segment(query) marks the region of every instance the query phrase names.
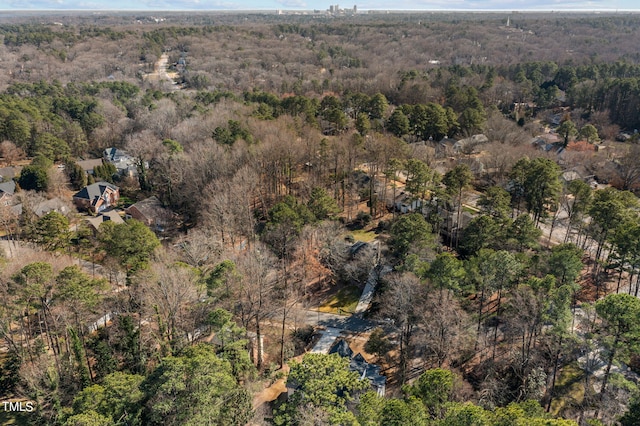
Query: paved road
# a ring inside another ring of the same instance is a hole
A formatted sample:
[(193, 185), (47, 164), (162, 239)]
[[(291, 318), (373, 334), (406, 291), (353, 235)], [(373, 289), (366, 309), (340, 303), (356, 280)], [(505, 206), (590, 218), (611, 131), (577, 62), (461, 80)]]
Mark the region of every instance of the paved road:
[(354, 332), (364, 332), (369, 331), (378, 326), (377, 322), (364, 319), (361, 314), (354, 314), (349, 316), (326, 313), (310, 310), (305, 311), (303, 320), (305, 324), (310, 325), (344, 330)]
[(374, 291), (379, 277), (375, 267), (372, 267), (365, 288), (355, 311), (353, 314), (346, 316), (320, 312), (319, 310), (305, 310), (303, 320), (305, 324), (315, 326), (316, 328), (321, 327), (319, 331), (321, 336), (310, 352), (327, 354), (331, 347), (341, 334), (345, 332), (353, 332), (358, 333), (370, 331), (378, 325), (374, 322), (370, 321), (363, 318), (364, 313), (368, 307), (373, 297)]
[(355, 313), (364, 313), (368, 308), (373, 298), (378, 279), (377, 273), (373, 267), (369, 274), (365, 287), (358, 303), (355, 309)]
[(340, 329), (332, 328), (329, 327), (322, 331), (320, 339), (316, 343), (312, 349), (310, 353), (317, 353), (328, 354), (331, 347), (339, 336), (344, 331)]
[(348, 316), (344, 316), (313, 311), (305, 311), (306, 316), (304, 319), (306, 324), (323, 328), (319, 330), (320, 338), (311, 350), (312, 353), (320, 353), (327, 354), (335, 342), (342, 334), (347, 332), (356, 333), (368, 332), (379, 325), (377, 323), (363, 319), (361, 314), (355, 314)]
[(321, 337), (311, 351), (315, 353), (327, 353), (339, 336), (344, 332), (352, 332), (359, 333), (369, 331), (379, 325), (375, 322), (363, 319), (364, 313), (369, 306), (372, 300), (379, 276), (375, 266), (370, 272), (365, 288), (355, 311), (355, 313), (347, 316), (325, 313), (318, 311), (308, 310), (304, 312), (304, 320), (305, 324), (325, 328), (320, 331)]
[(351, 332), (358, 333), (367, 332), (377, 327), (385, 324), (378, 322), (364, 319), (364, 314), (368, 309), (373, 299), (376, 287), (378, 282), (382, 276), (392, 271), (391, 266), (378, 264), (381, 250), (380, 243), (377, 241), (373, 243), (378, 253), (378, 258), (376, 263), (370, 270), (365, 287), (353, 314), (346, 316), (325, 313), (309, 310), (305, 311), (304, 323), (325, 329), (320, 331), (321, 337), (312, 350), (312, 352), (316, 352), (327, 353), (330, 348), (338, 337), (344, 332)]

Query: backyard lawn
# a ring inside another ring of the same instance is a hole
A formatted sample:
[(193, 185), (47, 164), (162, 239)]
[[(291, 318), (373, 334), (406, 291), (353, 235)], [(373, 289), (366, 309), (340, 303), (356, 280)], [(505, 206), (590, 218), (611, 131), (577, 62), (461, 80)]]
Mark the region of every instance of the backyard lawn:
[(374, 232), (369, 230), (369, 231), (363, 229), (361, 230), (355, 230), (350, 233), (353, 237), (355, 241), (360, 241), (368, 243), (373, 241), (376, 237), (378, 235)]
[(348, 315), (354, 312), (362, 292), (360, 288), (356, 286), (348, 286), (341, 288), (322, 303), (319, 308), (320, 312)]
[(568, 404), (578, 404), (582, 402), (584, 398), (585, 389), (584, 388), (584, 371), (578, 367), (575, 363), (573, 363), (563, 367), (556, 381), (556, 396), (552, 402), (551, 409), (552, 415), (559, 415), (562, 409)]

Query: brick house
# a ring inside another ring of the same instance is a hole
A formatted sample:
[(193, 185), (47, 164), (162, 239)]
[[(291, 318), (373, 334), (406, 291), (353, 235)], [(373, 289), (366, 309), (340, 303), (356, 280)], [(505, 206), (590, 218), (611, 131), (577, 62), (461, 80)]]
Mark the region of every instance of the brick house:
[(119, 199), (119, 188), (110, 183), (102, 181), (87, 186), (73, 196), (74, 203), (79, 210), (86, 210), (93, 213), (97, 213), (109, 207), (116, 205)]

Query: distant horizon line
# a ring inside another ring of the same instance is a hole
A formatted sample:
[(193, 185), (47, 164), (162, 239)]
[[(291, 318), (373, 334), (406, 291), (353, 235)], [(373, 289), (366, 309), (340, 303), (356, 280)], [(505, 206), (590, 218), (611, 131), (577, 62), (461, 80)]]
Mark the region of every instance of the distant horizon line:
[[(266, 8), (262, 9), (0, 9), (0, 13), (9, 12), (31, 13), (48, 12), (143, 12), (150, 13), (157, 12), (161, 13), (172, 12), (220, 12), (239, 13), (262, 12), (329, 12), (329, 9), (295, 9), (273, 8)], [(362, 9), (358, 8), (358, 12), (378, 11), (383, 12), (422, 12), (429, 13), (433, 12), (466, 13), (568, 13), (640, 13), (640, 9), (524, 9), (520, 10), (508, 9), (400, 9), (376, 8)], [(353, 7), (340, 9), (340, 11), (352, 11)]]

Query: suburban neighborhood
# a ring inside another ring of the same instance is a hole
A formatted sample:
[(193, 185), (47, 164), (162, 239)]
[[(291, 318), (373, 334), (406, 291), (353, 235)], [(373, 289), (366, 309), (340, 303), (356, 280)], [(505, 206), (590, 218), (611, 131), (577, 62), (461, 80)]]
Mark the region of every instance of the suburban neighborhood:
[(65, 12), (0, 14), (0, 402), (0, 425), (262, 425), (439, 426), (472, 425), (626, 426), (640, 424), (640, 132), (640, 66), (637, 51), (640, 23), (637, 15), (545, 12), (373, 13), (332, 4), (328, 9), (301, 13)]

